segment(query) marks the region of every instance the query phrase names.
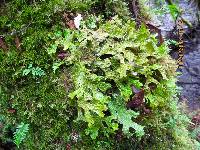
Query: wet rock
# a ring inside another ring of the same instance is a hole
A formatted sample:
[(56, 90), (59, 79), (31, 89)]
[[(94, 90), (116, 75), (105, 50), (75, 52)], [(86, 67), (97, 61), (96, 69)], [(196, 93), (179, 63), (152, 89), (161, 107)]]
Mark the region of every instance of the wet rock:
[[(153, 18), (151, 18), (152, 22), (158, 26), (162, 31), (162, 34), (166, 37), (168, 34), (170, 32), (175, 28), (176, 24), (176, 23), (169, 12), (169, 10), (166, 2), (163, 1), (163, 2), (155, 0), (151, 0), (146, 2), (146, 6), (153, 12), (149, 15)], [(182, 13), (181, 12), (181, 17), (182, 17), (193, 25), (195, 26), (198, 25), (199, 21), (199, 8), (197, 3), (199, 2), (192, 0), (191, 1), (185, 0), (178, 1), (178, 2), (174, 0), (173, 2), (179, 7)], [(188, 30), (188, 26), (186, 25), (182, 27), (185, 29), (183, 30)], [(156, 10), (160, 10), (160, 13), (156, 13)]]
[(192, 38), (190, 37), (185, 40), (187, 41), (191, 41), (185, 44), (185, 52), (186, 52), (184, 56), (184, 67), (178, 70), (182, 74), (178, 77), (178, 81), (177, 84), (182, 87), (181, 97), (182, 95), (182, 97), (187, 99), (190, 109), (194, 110), (195, 109), (199, 109), (200, 107), (200, 43), (200, 32), (198, 29), (200, 26), (195, 29), (195, 31), (197, 31), (192, 33), (194, 34)]

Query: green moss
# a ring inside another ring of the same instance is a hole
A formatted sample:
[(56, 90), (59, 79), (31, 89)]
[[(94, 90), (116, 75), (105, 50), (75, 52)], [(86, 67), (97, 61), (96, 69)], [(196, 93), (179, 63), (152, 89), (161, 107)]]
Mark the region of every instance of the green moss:
[[(9, 47), (7, 51), (0, 49), (0, 113), (5, 116), (5, 124), (16, 126), (22, 122), (29, 125), (29, 130), (26, 138), (20, 147), (22, 149), (66, 149), (66, 144), (70, 144), (73, 149), (126, 149), (126, 147), (138, 149), (142, 147), (142, 149), (157, 148), (162, 147), (171, 148), (172, 142), (176, 149), (186, 148), (191, 149), (195, 147), (192, 140), (189, 136), (186, 128), (188, 124), (188, 120), (183, 117), (179, 110), (176, 102), (177, 86), (175, 85), (176, 67), (175, 63), (168, 54), (169, 50), (165, 44), (157, 47), (157, 40), (154, 35), (150, 34), (147, 28), (143, 25), (138, 29), (135, 28), (135, 23), (129, 16), (127, 5), (124, 1), (81, 1), (70, 1), (55, 0), (51, 1), (35, 1), (34, 3), (22, 1), (9, 1), (3, 11), (5, 14), (0, 17), (0, 23), (5, 42)], [(144, 115), (143, 108), (139, 108), (132, 110), (126, 108), (126, 104), (134, 94), (131, 90), (132, 84), (139, 88), (143, 88), (145, 92), (145, 106), (152, 111), (150, 114)], [(71, 12), (84, 14), (84, 19), (79, 30), (66, 28), (63, 24), (62, 16), (64, 12)], [(98, 5), (101, 11), (96, 10), (99, 17), (88, 13), (95, 11)], [(19, 39), (20, 48), (17, 48), (14, 42), (17, 36)], [(150, 88), (149, 84), (154, 84), (156, 87), (154, 91)], [(116, 134), (122, 136), (121, 141), (116, 140)], [(65, 55), (63, 59), (58, 57), (59, 54)], [(112, 17), (117, 14), (120, 17)]]

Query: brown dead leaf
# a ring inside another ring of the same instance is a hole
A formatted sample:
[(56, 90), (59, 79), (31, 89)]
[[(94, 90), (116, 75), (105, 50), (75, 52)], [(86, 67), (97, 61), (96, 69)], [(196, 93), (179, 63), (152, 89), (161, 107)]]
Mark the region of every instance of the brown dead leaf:
[(8, 112), (12, 114), (16, 112), (16, 110), (11, 108), (12, 109), (8, 109)]
[(67, 22), (68, 27), (71, 29), (75, 29), (76, 28), (73, 20), (69, 20), (71, 21)]
[(8, 49), (7, 46), (4, 41), (2, 37), (0, 37), (0, 48), (1, 48), (5, 51)]
[(135, 95), (133, 96), (132, 100), (127, 103), (127, 108), (132, 108), (130, 109), (138, 108), (142, 106), (144, 102), (144, 89), (138, 90), (140, 89), (138, 89), (134, 86), (132, 86), (132, 90)]
[(71, 150), (71, 145), (69, 144), (66, 145), (66, 150)]
[(17, 35), (15, 38), (15, 44), (17, 49), (21, 49), (20, 48), (21, 43), (19, 37)]
[(70, 28), (71, 29), (75, 29), (76, 28), (74, 22), (73, 17), (74, 19), (74, 14), (72, 13), (65, 13), (64, 11), (63, 15), (63, 19), (66, 27)]
[(68, 53), (64, 51), (60, 51), (58, 54), (58, 58), (62, 60), (66, 57), (70, 55)]
[(147, 27), (150, 29), (150, 32), (157, 33), (158, 33), (159, 46), (160, 45), (164, 42), (164, 40), (161, 33), (161, 29), (160, 29), (151, 23), (150, 22), (146, 22)]

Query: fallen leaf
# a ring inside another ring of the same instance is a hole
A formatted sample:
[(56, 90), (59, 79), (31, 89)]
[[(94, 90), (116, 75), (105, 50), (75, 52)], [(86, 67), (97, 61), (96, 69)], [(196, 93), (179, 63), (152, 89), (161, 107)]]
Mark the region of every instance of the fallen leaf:
[(63, 51), (58, 54), (58, 58), (62, 60), (69, 55), (65, 52)]
[(7, 47), (2, 37), (0, 37), (0, 48), (2, 48), (5, 52), (7, 49)]
[(13, 114), (14, 113), (17, 111), (14, 109), (8, 109), (8, 112)]
[(66, 23), (69, 28), (71, 29), (75, 29), (76, 28), (73, 20), (71, 20)]
[(127, 108), (131, 108), (132, 109), (137, 108), (142, 106), (144, 102), (144, 89), (138, 90), (140, 89), (138, 89), (134, 86), (132, 86), (132, 92), (136, 95), (133, 96), (132, 100), (127, 103)]
[(71, 150), (71, 145), (69, 144), (66, 145), (66, 150)]
[(20, 44), (21, 46), (20, 40), (18, 36), (16, 36), (15, 39), (15, 44), (17, 49), (20, 49)]
[(151, 23), (147, 22), (146, 23), (147, 26), (150, 30), (150, 32), (154, 32), (158, 33), (159, 46), (160, 45), (164, 42), (164, 40), (161, 33), (161, 29), (160, 29)]
[(71, 29), (75, 29), (76, 28), (74, 22), (73, 17), (74, 19), (74, 17), (73, 13), (68, 14), (70, 13), (65, 13), (64, 11), (63, 17), (65, 24), (65, 25)]

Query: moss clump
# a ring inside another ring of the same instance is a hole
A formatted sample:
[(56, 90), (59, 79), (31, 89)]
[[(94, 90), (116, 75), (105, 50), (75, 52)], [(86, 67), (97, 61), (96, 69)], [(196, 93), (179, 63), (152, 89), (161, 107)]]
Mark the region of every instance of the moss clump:
[[(181, 149), (196, 149), (195, 145), (190, 137), (186, 128), (188, 123), (187, 117), (180, 113), (176, 100), (177, 88), (175, 84), (176, 68), (175, 63), (168, 54), (169, 48), (164, 44), (157, 47), (157, 40), (143, 24), (139, 29), (135, 29), (135, 23), (132, 19), (123, 19), (122, 14), (117, 8), (117, 3), (112, 1), (105, 2), (97, 1), (84, 1), (82, 4), (75, 1), (66, 2), (62, 1), (39, 1), (31, 3), (27, 3), (19, 1), (12, 1), (7, 3), (4, 12), (1, 28), (9, 34), (5, 34), (4, 41), (8, 46), (7, 50), (1, 48), (0, 55), (0, 96), (1, 100), (0, 105), (0, 113), (4, 115), (6, 123), (15, 126), (22, 122), (29, 125), (29, 131), (26, 138), (21, 146), (22, 149), (64, 149), (69, 146), (75, 149), (114, 149), (118, 148), (123, 149), (135, 147), (135, 149), (154, 149), (162, 147)], [(105, 7), (99, 16), (86, 14), (81, 22), (80, 29), (75, 29), (72, 25), (71, 29), (64, 27), (62, 16), (64, 12), (75, 11), (80, 13), (86, 10), (92, 12), (98, 6)], [(127, 109), (127, 103), (130, 103), (133, 99), (141, 104), (131, 106)], [(139, 90), (140, 95), (131, 90), (131, 85)], [(118, 14), (122, 17), (113, 17), (106, 19), (111, 14)], [(14, 16), (21, 18), (15, 21)], [(12, 44), (14, 40), (17, 44)], [(126, 6), (123, 1), (123, 6)]]

